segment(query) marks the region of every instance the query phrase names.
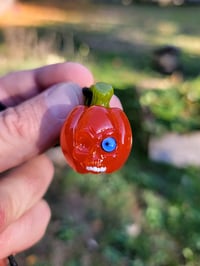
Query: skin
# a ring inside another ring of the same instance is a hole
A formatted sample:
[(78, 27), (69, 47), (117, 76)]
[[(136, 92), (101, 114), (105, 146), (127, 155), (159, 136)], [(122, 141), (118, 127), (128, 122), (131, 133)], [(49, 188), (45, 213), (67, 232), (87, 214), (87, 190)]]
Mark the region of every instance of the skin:
[[(5, 111), (0, 112), (0, 125), (1, 129), (0, 134), (0, 193), (0, 266), (6, 265), (6, 258), (11, 254), (15, 254), (24, 250), (30, 247), (40, 240), (44, 234), (50, 219), (50, 209), (46, 201), (42, 200), (44, 195), (53, 178), (54, 168), (52, 163), (43, 153), (53, 145), (59, 137), (61, 128), (69, 112), (78, 104), (83, 104), (83, 97), (81, 88), (91, 86), (94, 82), (93, 77), (89, 70), (78, 63), (69, 62), (51, 65), (31, 70), (10, 73), (0, 78), (0, 101), (8, 107)], [(113, 106), (121, 107), (120, 101), (114, 96), (111, 100), (110, 105)]]

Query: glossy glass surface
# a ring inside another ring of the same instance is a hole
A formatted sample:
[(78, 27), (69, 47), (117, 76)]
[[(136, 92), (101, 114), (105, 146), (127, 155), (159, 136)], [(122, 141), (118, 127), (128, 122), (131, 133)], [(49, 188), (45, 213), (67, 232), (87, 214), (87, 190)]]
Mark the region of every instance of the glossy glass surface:
[[(126, 161), (130, 152), (132, 144), (132, 136), (130, 124), (124, 112), (118, 108), (107, 108), (100, 106), (93, 106), (89, 107), (81, 106), (77, 106), (70, 114), (63, 127), (60, 141), (63, 152), (70, 166), (77, 171), (81, 173), (110, 173), (119, 169)], [(106, 138), (110, 142), (105, 143)], [(104, 148), (106, 144), (108, 148)]]
[(106, 138), (102, 140), (101, 147), (104, 151), (109, 152), (113, 152), (117, 147), (117, 143), (115, 139), (116, 138), (110, 137), (106, 137)]

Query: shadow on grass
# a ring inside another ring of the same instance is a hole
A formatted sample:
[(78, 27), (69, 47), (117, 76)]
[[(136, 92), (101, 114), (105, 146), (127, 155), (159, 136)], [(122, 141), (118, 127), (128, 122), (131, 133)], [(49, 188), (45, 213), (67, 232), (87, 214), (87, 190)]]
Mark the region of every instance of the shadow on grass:
[[(76, 25), (62, 24), (62, 25), (30, 27), (26, 27), (24, 31), (20, 30), (20, 27), (4, 29), (0, 29), (0, 44), (3, 56), (5, 51), (16, 48), (15, 43), (16, 43), (18, 50), (18, 54), (20, 54), (20, 49), (30, 53), (30, 50), (35, 51), (37, 56), (37, 46), (45, 46), (45, 40), (47, 49), (42, 51), (47, 54), (50, 52), (48, 48), (51, 46), (55, 53), (67, 58), (72, 58), (83, 50), (84, 55), (82, 56), (88, 61), (93, 60), (97, 64), (104, 65), (110, 63), (111, 67), (114, 59), (121, 60), (121, 65), (124, 65), (129, 71), (133, 71), (144, 73), (152, 76), (159, 75), (154, 71), (152, 59), (153, 57), (153, 52), (157, 47), (141, 40), (141, 41), (130, 39), (130, 41), (121, 39), (112, 30), (104, 31), (84, 30), (84, 25)], [(181, 64), (183, 69), (184, 79), (190, 79), (199, 75), (200, 69), (200, 62), (199, 57), (194, 54), (183, 51), (181, 58)], [(28, 40), (24, 39), (26, 34), (28, 36)], [(18, 32), (18, 34), (11, 34), (14, 32)], [(30, 45), (30, 49), (26, 48)], [(14, 51), (12, 51), (12, 55), (14, 55)], [(19, 37), (21, 33), (23, 36)]]
[[(50, 34), (52, 34), (52, 30), (55, 34), (56, 46), (59, 52), (65, 52), (67, 47), (69, 47), (69, 40), (73, 42), (73, 49), (75, 53), (79, 51), (82, 46), (87, 46), (88, 52), (88, 56), (92, 56), (97, 63), (105, 62), (111, 62), (115, 58), (119, 58), (122, 60), (123, 64), (134, 71), (140, 71), (144, 73), (155, 75), (155, 71), (153, 69), (153, 62), (152, 64), (153, 52), (158, 47), (146, 42), (134, 40), (126, 41), (116, 36), (110, 32), (85, 31), (77, 26), (63, 25), (56, 28), (46, 28), (41, 27), (37, 29), (38, 33), (40, 37)], [(182, 50), (181, 61), (181, 66), (182, 64), (184, 78), (187, 79), (193, 78), (199, 75), (200, 71), (200, 57), (195, 54), (190, 53)], [(166, 43), (167, 46), (170, 43)]]

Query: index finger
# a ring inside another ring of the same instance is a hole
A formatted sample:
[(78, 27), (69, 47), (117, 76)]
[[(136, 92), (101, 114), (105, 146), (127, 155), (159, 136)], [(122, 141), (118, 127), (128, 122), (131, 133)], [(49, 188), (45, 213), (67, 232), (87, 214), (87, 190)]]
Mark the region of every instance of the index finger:
[(72, 82), (76, 83), (81, 87), (85, 86), (89, 86), (93, 84), (93, 77), (91, 73), (87, 68), (82, 65), (78, 63), (72, 62), (67, 62), (63, 63), (54, 64), (38, 68), (31, 70), (19, 71), (10, 73), (0, 78), (0, 101), (7, 106), (13, 106), (36, 95), (42, 91), (55, 84), (63, 82)]

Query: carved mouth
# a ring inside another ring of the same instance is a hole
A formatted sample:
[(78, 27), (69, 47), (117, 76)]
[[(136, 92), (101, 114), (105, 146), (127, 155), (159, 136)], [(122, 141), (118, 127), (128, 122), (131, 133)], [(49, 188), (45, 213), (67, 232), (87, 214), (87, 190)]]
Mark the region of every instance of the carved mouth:
[(87, 166), (86, 169), (88, 171), (97, 173), (101, 173), (105, 172), (107, 168), (105, 167), (101, 167), (91, 166)]

